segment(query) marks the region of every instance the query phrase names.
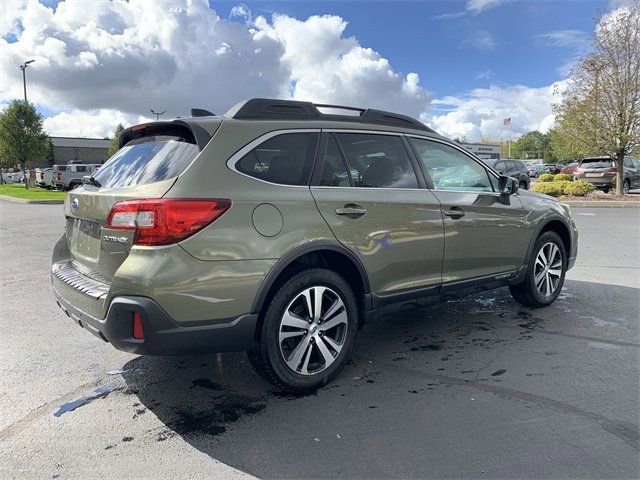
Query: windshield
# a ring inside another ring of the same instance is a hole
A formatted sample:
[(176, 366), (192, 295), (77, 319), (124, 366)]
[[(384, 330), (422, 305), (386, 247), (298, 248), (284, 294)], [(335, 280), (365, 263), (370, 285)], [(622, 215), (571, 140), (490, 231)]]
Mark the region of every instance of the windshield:
[(198, 148), (195, 144), (189, 143), (178, 137), (166, 136), (152, 136), (133, 140), (123, 147), (113, 156), (94, 174), (94, 178), (101, 187), (108, 188), (126, 187), (147, 184), (175, 177), (182, 173), (199, 152)]

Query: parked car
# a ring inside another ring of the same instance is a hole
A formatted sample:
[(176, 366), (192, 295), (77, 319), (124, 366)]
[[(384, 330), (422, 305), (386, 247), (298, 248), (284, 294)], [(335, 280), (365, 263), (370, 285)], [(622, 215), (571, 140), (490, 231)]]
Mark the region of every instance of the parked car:
[(560, 169), (560, 173), (565, 174), (574, 174), (576, 170), (579, 165), (579, 162), (572, 162), (568, 164), (567, 164)]
[(544, 165), (540, 164), (532, 164), (534, 165), (529, 165), (528, 164), (527, 169), (529, 176), (529, 177), (536, 178), (541, 174), (546, 172), (545, 171)]
[(546, 163), (548, 164), (544, 164), (545, 169), (545, 173), (555, 174), (560, 173), (560, 167), (555, 163)]
[[(606, 192), (616, 188), (617, 162), (609, 156), (601, 156), (599, 157), (590, 157), (582, 159), (574, 173), (574, 178), (592, 183), (595, 187)], [(623, 181), (623, 193), (628, 194), (631, 189), (640, 188), (640, 160), (632, 156), (624, 156)]]
[(485, 160), (485, 162), (494, 168), (498, 173), (515, 178), (518, 182), (519, 188), (528, 190), (530, 186), (530, 178), (528, 169), (521, 160), (503, 159), (498, 160)]
[(98, 164), (87, 164), (72, 163), (65, 165), (53, 165), (53, 178), (52, 182), (54, 187), (69, 190), (79, 187), (83, 182), (83, 177), (87, 176), (91, 176), (102, 166)]
[(453, 142), (410, 117), (371, 109), (359, 110), (360, 116), (321, 113), (313, 103), (255, 98), (235, 106), (223, 117), (199, 116), (139, 125), (122, 131), (119, 151), (104, 164), (91, 181), (69, 192), (64, 207), (66, 230), (53, 251), (51, 281), (58, 304), (78, 325), (123, 351), (149, 355), (247, 350), (252, 364), (271, 383), (294, 390), (311, 390), (329, 382), (349, 360), (359, 327), (374, 316), (503, 286), (523, 305), (539, 308), (553, 303), (562, 289), (566, 271), (575, 264), (578, 235), (568, 207), (553, 198), (519, 189), (516, 179), (502, 175)]
[(53, 174), (53, 170), (50, 166), (49, 168), (35, 168), (35, 182), (36, 186), (43, 188), (50, 188), (52, 185)]
[(10, 184), (14, 183), (14, 178), (12, 173), (4, 172), (1, 173), (3, 183)]

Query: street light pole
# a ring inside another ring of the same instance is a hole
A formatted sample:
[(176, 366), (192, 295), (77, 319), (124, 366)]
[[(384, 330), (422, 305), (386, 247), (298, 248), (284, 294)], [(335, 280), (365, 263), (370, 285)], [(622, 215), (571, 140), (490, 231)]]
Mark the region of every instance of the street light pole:
[(152, 114), (156, 115), (156, 121), (159, 121), (159, 117), (165, 113), (166, 113), (166, 111), (158, 112), (156, 112), (152, 109), (150, 110)]
[(27, 101), (26, 78), (26, 68), (27, 68), (29, 64), (33, 63), (35, 60), (30, 60), (26, 61), (21, 65), (18, 67), (21, 69), (23, 77), (23, 82), (24, 98), (25, 104)]

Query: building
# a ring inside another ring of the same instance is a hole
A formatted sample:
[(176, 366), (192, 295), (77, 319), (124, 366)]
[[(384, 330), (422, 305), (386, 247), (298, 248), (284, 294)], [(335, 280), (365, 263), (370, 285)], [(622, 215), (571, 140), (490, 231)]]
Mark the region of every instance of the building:
[(50, 137), (53, 145), (53, 154), (54, 164), (67, 164), (71, 162), (77, 162), (87, 164), (102, 164), (109, 158), (108, 151), (111, 141), (107, 139), (68, 137)]
[(477, 156), (479, 158), (484, 160), (493, 159), (499, 159), (500, 157), (501, 149), (500, 144), (469, 143), (461, 142), (460, 144), (461, 146)]

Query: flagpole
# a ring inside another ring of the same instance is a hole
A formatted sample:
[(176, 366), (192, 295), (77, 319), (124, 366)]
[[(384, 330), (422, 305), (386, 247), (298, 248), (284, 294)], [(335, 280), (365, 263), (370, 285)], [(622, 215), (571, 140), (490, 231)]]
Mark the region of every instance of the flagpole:
[(508, 158), (511, 158), (511, 118), (510, 116), (508, 120), (509, 132), (509, 136), (508, 153)]

